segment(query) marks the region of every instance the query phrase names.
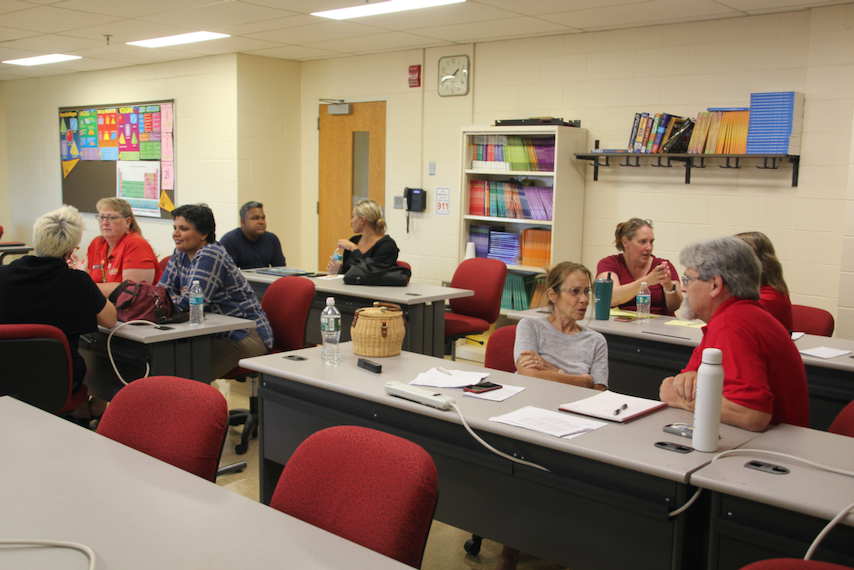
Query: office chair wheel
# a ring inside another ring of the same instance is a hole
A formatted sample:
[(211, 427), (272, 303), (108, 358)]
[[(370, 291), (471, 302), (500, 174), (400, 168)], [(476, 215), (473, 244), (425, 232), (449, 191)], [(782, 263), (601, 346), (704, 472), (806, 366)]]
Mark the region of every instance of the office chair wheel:
[(465, 542), (464, 546), (464, 550), (471, 555), (476, 556), (479, 554), (481, 547), (482, 537), (472, 535), (472, 538)]
[(248, 450), (248, 445), (247, 445), (240, 443), (235, 445), (235, 450), (236, 454), (241, 455), (245, 454)]

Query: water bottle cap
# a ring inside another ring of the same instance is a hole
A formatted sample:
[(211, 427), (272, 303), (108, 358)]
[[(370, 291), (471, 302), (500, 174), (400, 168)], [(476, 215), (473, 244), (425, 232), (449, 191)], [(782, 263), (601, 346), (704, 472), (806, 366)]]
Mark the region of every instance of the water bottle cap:
[(647, 281), (646, 283), (645, 281), (641, 283), (641, 287), (643, 287), (647, 286)]
[(326, 305), (329, 306), (334, 305), (334, 297), (327, 297), (326, 301)]
[(197, 280), (193, 280), (192, 284), (194, 285), (198, 285), (199, 283), (199, 281)]
[(720, 365), (722, 362), (722, 350), (715, 348), (707, 348), (703, 350), (702, 357), (702, 363), (705, 364)]

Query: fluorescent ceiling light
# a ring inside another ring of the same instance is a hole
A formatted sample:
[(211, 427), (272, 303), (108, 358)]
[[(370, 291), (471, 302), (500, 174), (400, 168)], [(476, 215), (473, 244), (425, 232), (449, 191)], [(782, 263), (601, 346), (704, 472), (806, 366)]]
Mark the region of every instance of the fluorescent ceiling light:
[(46, 64), (72, 60), (79, 59), (82, 57), (76, 56), (57, 54), (47, 55), (27, 58), (3, 61), (2, 63), (26, 66), (30, 66)]
[(378, 2), (366, 4), (345, 8), (312, 13), (311, 15), (339, 20), (418, 9), (456, 3), (465, 2), (465, 0), (390, 0), (385, 2)]
[(197, 32), (133, 42), (127, 42), (127, 45), (132, 45), (152, 48), (191, 43), (223, 38), (230, 37), (229, 35), (202, 31), (204, 32)]

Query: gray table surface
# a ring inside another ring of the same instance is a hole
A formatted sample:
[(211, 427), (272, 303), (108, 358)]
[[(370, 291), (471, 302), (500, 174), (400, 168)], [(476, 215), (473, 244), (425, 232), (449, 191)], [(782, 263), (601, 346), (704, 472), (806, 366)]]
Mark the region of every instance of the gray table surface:
[[(436, 389), (436, 391), (453, 397), (472, 428), (591, 459), (674, 481), (687, 483), (691, 473), (709, 462), (714, 454), (695, 452), (683, 454), (658, 449), (653, 445), (659, 441), (685, 442), (662, 431), (664, 425), (676, 422), (692, 422), (693, 415), (687, 411), (668, 408), (626, 424), (611, 422), (597, 430), (572, 439), (561, 439), (488, 419), (529, 405), (555, 411), (562, 404), (596, 395), (594, 390), (536, 379), (489, 369), (489, 381), (528, 388), (519, 394), (499, 403), (464, 396), (461, 389)], [(383, 384), (390, 379), (407, 383), (437, 364), (450, 369), (477, 371), (486, 369), (461, 362), (451, 362), (425, 355), (403, 352), (399, 356), (371, 359), (383, 365), (382, 374), (375, 374), (358, 367), (351, 343), (341, 343), (342, 362), (334, 367), (321, 363), (319, 347), (287, 353), (307, 357), (306, 361), (292, 361), (279, 354), (268, 355), (241, 360), (240, 365), (249, 369), (367, 400), (395, 406), (401, 409), (459, 424), (459, 418), (454, 411), (443, 411), (387, 395)], [(752, 439), (758, 434), (729, 426), (722, 426), (720, 451), (735, 448)]]
[[(692, 485), (827, 520), (834, 517), (854, 500), (854, 477), (829, 472), (783, 458), (756, 453), (721, 458), (693, 473), (690, 479)], [(854, 438), (791, 425), (781, 424), (744, 445), (741, 450), (756, 450), (783, 453), (854, 473)], [(786, 467), (791, 472), (782, 476), (744, 467), (751, 459)], [(854, 514), (849, 514), (842, 522), (854, 527)]]
[[(145, 344), (164, 342), (180, 339), (208, 335), (235, 330), (255, 328), (255, 321), (213, 313), (206, 313), (204, 321), (201, 325), (192, 325), (188, 322), (162, 325), (169, 328), (162, 329), (146, 324), (130, 324), (122, 326), (116, 332), (114, 336)], [(100, 331), (109, 334), (113, 329), (100, 327)]]
[[(98, 568), (110, 570), (148, 570), (152, 568), (206, 569), (211, 568), (254, 569), (267, 568), (335, 569), (401, 569), (410, 567), (239, 495), (217, 485), (9, 397), (0, 397), (0, 446), (6, 459), (2, 463), (0, 535), (6, 538), (75, 541), (92, 547), (98, 556)], [(86, 568), (84, 554), (59, 548), (15, 549), (0, 546), (0, 568)]]

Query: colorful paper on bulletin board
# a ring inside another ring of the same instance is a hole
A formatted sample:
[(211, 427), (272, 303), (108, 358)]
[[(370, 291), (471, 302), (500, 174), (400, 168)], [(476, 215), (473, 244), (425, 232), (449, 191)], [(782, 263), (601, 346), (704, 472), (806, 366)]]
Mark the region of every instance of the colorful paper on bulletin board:
[(173, 152), (173, 140), (172, 133), (162, 132), (161, 135), (161, 160), (166, 161), (174, 161)]
[(61, 160), (66, 161), (80, 158), (78, 124), (77, 111), (66, 111), (60, 113), (60, 146)]
[(79, 159), (74, 159), (72, 160), (62, 161), (63, 178), (67, 177), (70, 172), (79, 161)]
[(124, 153), (138, 153), (140, 149), (139, 146), (139, 132), (138, 107), (124, 107), (118, 109), (117, 120), (117, 139), (121, 160), (138, 160), (138, 155), (135, 157), (129, 154), (128, 158), (124, 158)]
[(160, 208), (165, 210), (171, 213), (175, 208), (174, 204), (165, 191), (166, 190), (162, 190), (159, 203)]
[(139, 160), (160, 160), (161, 156), (161, 145), (160, 141), (148, 141), (146, 142), (141, 142), (140, 145)]
[(174, 190), (174, 162), (165, 162), (165, 161), (161, 163), (163, 173), (162, 176), (161, 188), (164, 190)]
[(98, 150), (99, 154), (99, 160), (104, 161), (119, 161), (118, 147), (106, 147), (100, 146)]
[(154, 217), (159, 217), (160, 181), (160, 163), (144, 161), (118, 161), (116, 170), (117, 182), (117, 197), (123, 198), (129, 202), (135, 215)]
[(148, 105), (150, 106), (140, 107), (140, 132), (143, 133), (161, 132), (160, 105)]
[[(79, 142), (83, 158), (87, 160), (98, 160), (97, 148), (98, 146), (98, 118), (96, 109), (90, 109), (86, 110), (80, 110), (78, 115), (79, 133)], [(94, 156), (91, 152), (87, 153), (87, 149), (95, 149)]]
[[(116, 108), (110, 109), (98, 109), (98, 140), (100, 148), (118, 147), (118, 130), (117, 117), (118, 113)], [(104, 159), (102, 154), (102, 161)]]
[(161, 112), (161, 132), (168, 133), (173, 133), (173, 104), (162, 104), (160, 112)]

